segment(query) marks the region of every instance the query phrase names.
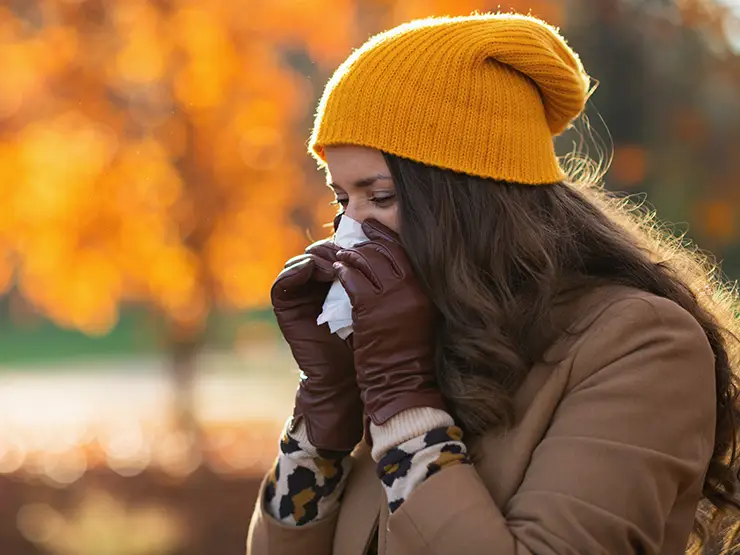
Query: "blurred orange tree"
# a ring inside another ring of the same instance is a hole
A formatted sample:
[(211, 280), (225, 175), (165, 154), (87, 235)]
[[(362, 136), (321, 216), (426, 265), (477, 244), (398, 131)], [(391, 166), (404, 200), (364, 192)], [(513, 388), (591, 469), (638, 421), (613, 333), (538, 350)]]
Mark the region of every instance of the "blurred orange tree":
[(116, 2), (37, 2), (27, 8), (26, 20), (5, 8), (0, 18), (0, 64), (7, 70), (0, 84), (0, 112), (3, 116), (0, 164), (3, 210), (0, 239), (3, 249), (2, 286), (9, 287), (14, 264), (18, 288), (29, 301), (57, 322), (93, 333), (106, 332), (115, 322), (118, 303), (129, 300), (149, 303), (167, 316), (178, 339), (196, 334), (209, 310), (218, 303), (242, 309), (263, 303), (272, 277), (283, 261), (302, 245), (302, 235), (290, 222), (291, 209), (301, 203), (302, 177), (298, 163), (300, 142), (292, 140), (296, 118), (302, 116), (310, 96), (294, 74), (281, 62), (271, 40), (251, 28), (258, 24), (235, 2), (208, 3), (124, 0)]
[(310, 92), (281, 58), (275, 42), (297, 32), (280, 21), (262, 22), (271, 13), (245, 8), (241, 2), (210, 2), (130, 0), (65, 2), (60, 0), (44, 0), (0, 6), (0, 198), (0, 290), (15, 286), (28, 302), (60, 325), (98, 334), (112, 329), (121, 302), (143, 303), (162, 316), (185, 403), (193, 369), (193, 355), (199, 346), (207, 315), (216, 306), (244, 309), (264, 305), (272, 279), (287, 258), (304, 246), (306, 236), (290, 221), (293, 210), (305, 201), (300, 159), (304, 156), (301, 141), (294, 140), (296, 122), (301, 120), (310, 101)]

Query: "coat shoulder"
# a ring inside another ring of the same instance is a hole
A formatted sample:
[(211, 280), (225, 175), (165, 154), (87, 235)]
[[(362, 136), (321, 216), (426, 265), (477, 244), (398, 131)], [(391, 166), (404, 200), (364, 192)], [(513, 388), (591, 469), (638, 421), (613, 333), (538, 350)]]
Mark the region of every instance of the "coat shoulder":
[(671, 300), (646, 291), (631, 287), (614, 285), (598, 287), (575, 301), (568, 304), (570, 315), (570, 323), (569, 329), (571, 333), (580, 335), (587, 331), (592, 325), (606, 321), (614, 323), (622, 319), (628, 319), (638, 315), (653, 314), (660, 320), (677, 318), (687, 323), (693, 323), (697, 329), (702, 329), (695, 317), (677, 303)]
[(693, 375), (699, 378), (713, 378), (714, 368), (714, 355), (703, 327), (694, 315), (674, 301), (651, 293), (633, 288), (613, 286), (597, 289), (579, 302), (568, 333), (574, 339), (569, 350), (572, 357), (575, 376), (571, 377), (578, 382), (619, 358), (645, 352), (645, 357), (638, 357), (642, 364), (649, 365), (652, 361), (649, 353), (666, 355), (678, 351), (687, 353), (686, 365), (692, 365), (693, 371), (684, 374), (688, 378)]
[(573, 320), (583, 333), (594, 325), (617, 324), (621, 321), (628, 322), (636, 318), (640, 319), (649, 318), (652, 325), (664, 325), (668, 326), (677, 324), (690, 327), (703, 336), (704, 332), (698, 320), (687, 310), (673, 300), (642, 290), (630, 287), (618, 286), (606, 286), (594, 290), (583, 299), (576, 310), (576, 316)]
[(565, 341), (570, 352), (578, 348), (583, 341), (597, 333), (607, 333), (612, 330), (628, 333), (636, 323), (639, 328), (645, 329), (647, 319), (651, 328), (677, 326), (683, 328), (692, 328), (695, 335), (706, 339), (705, 332), (698, 320), (687, 310), (672, 300), (646, 291), (631, 287), (614, 285), (609, 285), (596, 288), (581, 296), (556, 305), (553, 316), (561, 322), (563, 331), (561, 339)]

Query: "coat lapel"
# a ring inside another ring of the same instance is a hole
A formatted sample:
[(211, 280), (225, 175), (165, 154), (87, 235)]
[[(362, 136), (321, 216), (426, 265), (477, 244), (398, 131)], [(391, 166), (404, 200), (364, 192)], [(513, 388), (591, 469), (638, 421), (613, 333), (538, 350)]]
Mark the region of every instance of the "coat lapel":
[(370, 455), (369, 447), (364, 442), (356, 448), (352, 455), (354, 460), (353, 465), (344, 494), (338, 519), (334, 541), (334, 553), (345, 555), (364, 555), (367, 547), (378, 524), (379, 510), (383, 496), (382, 485), (376, 474), (376, 466)]

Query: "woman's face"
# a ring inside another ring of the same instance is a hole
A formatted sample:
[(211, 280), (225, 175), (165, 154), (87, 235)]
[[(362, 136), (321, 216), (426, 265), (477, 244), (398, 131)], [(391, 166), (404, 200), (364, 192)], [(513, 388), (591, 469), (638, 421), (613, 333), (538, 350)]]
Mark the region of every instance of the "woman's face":
[(375, 219), (387, 227), (398, 232), (398, 213), (396, 191), (389, 169), (381, 152), (370, 148), (348, 145), (325, 147), (325, 155), (327, 163), (327, 184), (334, 191), (336, 203), (340, 205), (347, 216), (358, 222), (371, 218)]

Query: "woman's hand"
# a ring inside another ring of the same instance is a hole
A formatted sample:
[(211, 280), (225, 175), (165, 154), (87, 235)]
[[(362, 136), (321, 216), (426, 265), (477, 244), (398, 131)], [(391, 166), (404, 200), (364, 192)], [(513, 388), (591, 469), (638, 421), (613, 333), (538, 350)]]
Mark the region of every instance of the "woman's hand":
[(280, 328), (302, 373), (300, 384), (296, 396), (292, 427), (300, 420), (304, 420), (309, 441), (315, 448), (338, 451), (352, 450), (362, 437), (362, 405), (355, 374), (352, 353), (346, 342), (330, 332), (327, 324), (319, 326), (316, 321), (336, 272), (332, 265), (336, 260), (337, 247), (328, 240), (316, 243), (309, 247), (304, 254), (290, 260), (273, 285), (271, 293), (273, 308)]
[(336, 255), (338, 275), (352, 302), (354, 331), (352, 338), (355, 368), (367, 416), (378, 426), (403, 410), (414, 407), (446, 408), (437, 386), (434, 359), (434, 343), (437, 319), (437, 310), (421, 289), (413, 273), (409, 260), (395, 233), (373, 219), (363, 222), (363, 230), (370, 240), (353, 248), (340, 250)]

